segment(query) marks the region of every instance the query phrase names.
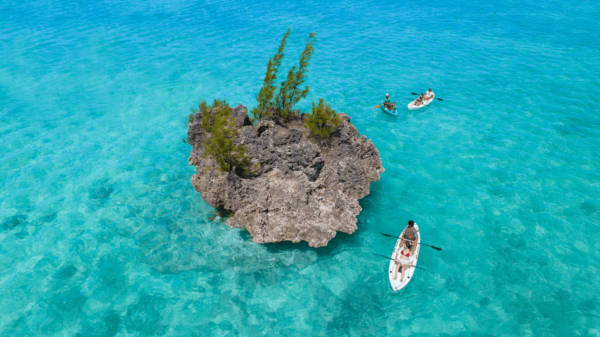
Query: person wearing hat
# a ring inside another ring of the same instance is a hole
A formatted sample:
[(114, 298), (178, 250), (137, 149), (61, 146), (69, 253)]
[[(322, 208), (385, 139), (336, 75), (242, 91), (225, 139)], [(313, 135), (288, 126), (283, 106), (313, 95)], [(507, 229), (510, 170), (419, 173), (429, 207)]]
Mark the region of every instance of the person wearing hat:
[(389, 110), (394, 110), (395, 108), (395, 103), (392, 103), (391, 101), (388, 93), (387, 92), (385, 98), (384, 102), (384, 106)]
[(424, 96), (424, 100), (427, 101), (432, 99), (433, 97), (433, 93), (431, 88), (429, 88), (429, 90), (425, 92)]

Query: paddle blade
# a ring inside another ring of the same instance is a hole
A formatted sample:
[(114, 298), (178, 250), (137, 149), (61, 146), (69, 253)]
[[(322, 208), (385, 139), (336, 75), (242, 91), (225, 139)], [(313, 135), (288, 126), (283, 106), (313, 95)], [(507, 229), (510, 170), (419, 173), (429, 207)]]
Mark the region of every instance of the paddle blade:
[(419, 95), (416, 93), (410, 93), (413, 95)]
[(381, 105), (377, 105), (373, 107), (376, 109), (380, 107), (381, 107)]
[(438, 100), (443, 101), (443, 99), (437, 98)]

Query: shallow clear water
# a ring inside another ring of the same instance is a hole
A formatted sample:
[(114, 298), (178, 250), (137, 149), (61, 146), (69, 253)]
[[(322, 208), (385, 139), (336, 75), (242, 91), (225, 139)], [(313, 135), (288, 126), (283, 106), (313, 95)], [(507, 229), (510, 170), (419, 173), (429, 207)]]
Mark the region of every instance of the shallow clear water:
[[(0, 5), (0, 335), (223, 335), (302, 334), (321, 335), (462, 334), (485, 335), (600, 335), (600, 192), (600, 43), (599, 32), (600, 6), (594, 1), (432, 1), (426, 2), (362, 1), (196, 2), (174, 1), (7, 1)], [(319, 38), (309, 74), (310, 98), (299, 104), (302, 109), (321, 96), (352, 117), (355, 126), (378, 146), (386, 171), (363, 200), (357, 233), (339, 234), (326, 248), (312, 249), (304, 243), (254, 244), (246, 231), (228, 228), (188, 182), (195, 169), (187, 165), (190, 146), (180, 141), (185, 135), (184, 117), (199, 99), (223, 98), (252, 107), (270, 57), (287, 27), (293, 28), (285, 66), (295, 62), (309, 31), (316, 31)], [(424, 242), (443, 247), (441, 252), (424, 247), (418, 264), (436, 273), (418, 272), (404, 291), (393, 293), (387, 278), (388, 262), (370, 253), (390, 254), (394, 242), (378, 233), (398, 234), (409, 218), (419, 222)], [(403, 106), (430, 85), (442, 99), (417, 112), (401, 109), (397, 118), (373, 109), (387, 91)]]

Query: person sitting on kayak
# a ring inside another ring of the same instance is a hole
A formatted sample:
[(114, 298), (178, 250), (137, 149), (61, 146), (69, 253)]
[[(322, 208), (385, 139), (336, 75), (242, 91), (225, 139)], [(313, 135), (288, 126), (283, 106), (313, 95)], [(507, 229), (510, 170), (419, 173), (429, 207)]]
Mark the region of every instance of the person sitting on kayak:
[(418, 240), (419, 236), (418, 232), (416, 228), (414, 228), (415, 222), (411, 220), (409, 222), (408, 220), (408, 225), (405, 229), (402, 236), (402, 240), (400, 244), (400, 246), (402, 246), (407, 243), (411, 243), (413, 247), (413, 248), (410, 253), (414, 253), (414, 249), (416, 248), (416, 244), (415, 244)]
[(424, 96), (425, 101), (427, 101), (433, 99), (433, 93), (431, 88), (428, 88), (430, 89), (423, 94)]
[(400, 282), (404, 282), (404, 275), (406, 270), (413, 264), (411, 259), (413, 255), (412, 248), (416, 245), (412, 245), (410, 242), (406, 242), (401, 251), (396, 256), (396, 266), (394, 276), (394, 280), (398, 279), (397, 278), (398, 271), (401, 271), (401, 278)]
[(386, 93), (386, 96), (384, 102), (384, 106), (389, 110), (394, 110), (395, 108), (395, 104), (391, 102), (389, 95), (389, 94)]
[(415, 102), (414, 106), (419, 106), (423, 104), (425, 100), (425, 94), (421, 94), (417, 99)]

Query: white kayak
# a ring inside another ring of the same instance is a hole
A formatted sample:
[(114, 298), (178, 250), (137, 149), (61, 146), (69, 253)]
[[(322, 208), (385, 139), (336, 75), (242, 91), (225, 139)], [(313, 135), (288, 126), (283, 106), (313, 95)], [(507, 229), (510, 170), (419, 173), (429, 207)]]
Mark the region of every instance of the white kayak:
[[(406, 229), (401, 233), (401, 234), (395, 245), (389, 267), (389, 279), (392, 287), (395, 292), (405, 287), (410, 281), (415, 271), (420, 251), (420, 244), (417, 244), (414, 256), (411, 257), (409, 261), (414, 267), (409, 267), (405, 272), (404, 278), (403, 282), (400, 281), (401, 277), (401, 271), (398, 272), (396, 281), (394, 279), (394, 275), (396, 267), (396, 262), (393, 260), (399, 255), (402, 248), (400, 245), (402, 235)], [(421, 235), (417, 224), (415, 222), (414, 226), (418, 233), (419, 233), (417, 243), (420, 242)]]
[(416, 99), (407, 105), (409, 110), (414, 110), (422, 108), (428, 105), (432, 102), (433, 102), (435, 98), (435, 94), (432, 92), (433, 96), (432, 94), (431, 99), (427, 100), (423, 103), (417, 106), (415, 104), (417, 100)]

